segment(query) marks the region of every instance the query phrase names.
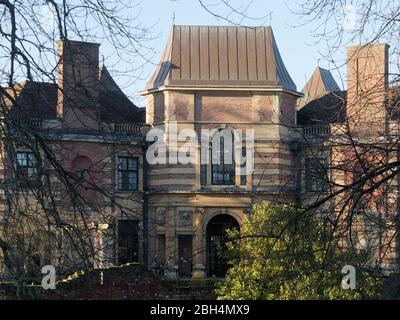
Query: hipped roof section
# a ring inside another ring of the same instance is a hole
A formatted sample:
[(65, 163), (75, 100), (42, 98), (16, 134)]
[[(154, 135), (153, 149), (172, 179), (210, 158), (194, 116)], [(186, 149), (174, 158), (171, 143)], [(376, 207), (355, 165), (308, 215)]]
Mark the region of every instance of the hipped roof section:
[[(12, 88), (3, 88), (15, 101), (11, 101), (7, 96), (0, 93), (0, 105), (5, 104), (11, 111), (14, 114), (21, 118), (57, 119), (57, 108), (59, 89), (57, 83), (50, 83), (23, 81), (25, 82), (15, 84)], [(104, 65), (99, 69), (99, 82), (96, 87), (99, 95), (98, 100), (98, 104), (100, 120), (104, 122), (127, 123), (145, 123), (145, 108), (140, 108), (133, 104), (116, 83)]]
[(302, 91), (305, 94), (301, 102), (300, 100), (300, 106), (307, 104), (311, 101), (329, 93), (330, 92), (334, 92), (341, 91), (340, 87), (339, 87), (334, 78), (329, 70), (321, 68), (322, 67), (317, 67), (313, 73), (311, 77), (307, 82)]
[(182, 26), (174, 25), (160, 63), (146, 86), (146, 90), (156, 90), (163, 86), (188, 86), (203, 87), (207, 86), (242, 87), (280, 87), (286, 90), (296, 92), (296, 86), (289, 74), (280, 55), (271, 27), (203, 26)]

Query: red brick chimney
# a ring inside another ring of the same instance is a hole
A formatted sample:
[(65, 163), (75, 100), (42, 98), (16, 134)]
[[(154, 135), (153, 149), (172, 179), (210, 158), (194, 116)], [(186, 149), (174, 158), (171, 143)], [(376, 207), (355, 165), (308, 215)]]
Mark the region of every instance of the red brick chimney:
[(101, 44), (67, 40), (57, 40), (58, 50), (58, 85), (59, 91), (58, 98), (57, 113), (63, 120), (63, 128), (68, 129), (96, 129), (98, 126), (98, 110), (97, 106), (98, 98), (99, 72), (99, 45)]
[(389, 46), (386, 44), (372, 44), (368, 45), (347, 47), (348, 69), (348, 83), (347, 106), (347, 115), (352, 132), (362, 135), (375, 136), (380, 136), (385, 133), (386, 123), (386, 114), (385, 103), (388, 85), (388, 50)]

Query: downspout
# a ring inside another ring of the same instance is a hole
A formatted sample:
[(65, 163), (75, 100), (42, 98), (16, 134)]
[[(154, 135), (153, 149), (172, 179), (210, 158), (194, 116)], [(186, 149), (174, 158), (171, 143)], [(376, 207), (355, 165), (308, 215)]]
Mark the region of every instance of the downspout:
[(143, 152), (143, 187), (142, 204), (143, 226), (143, 264), (147, 269), (149, 265), (148, 257), (149, 251), (149, 231), (148, 220), (149, 222), (148, 215), (148, 165), (146, 155), (149, 144), (146, 140), (143, 147), (144, 154)]

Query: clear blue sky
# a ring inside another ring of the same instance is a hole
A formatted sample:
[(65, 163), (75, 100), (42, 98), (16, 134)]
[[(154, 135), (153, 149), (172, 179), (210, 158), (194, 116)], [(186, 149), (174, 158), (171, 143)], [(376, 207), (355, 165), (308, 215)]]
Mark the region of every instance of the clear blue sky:
[[(300, 22), (295, 14), (291, 13), (288, 7), (295, 8), (296, 0), (277, 1), (267, 0), (255, 0), (249, 11), (249, 15), (260, 16), (270, 13), (270, 25), (272, 26), (279, 49), (285, 64), (299, 92), (317, 65), (326, 68), (334, 68), (332, 64), (322, 59), (320, 53), (327, 51), (324, 43), (315, 44), (315, 39), (311, 36), (312, 24), (300, 27), (292, 27)], [(197, 0), (144, 0), (141, 6), (141, 11), (138, 19), (146, 25), (154, 25), (154, 34), (159, 36), (147, 44), (155, 49), (156, 53), (152, 59), (152, 63), (145, 64), (139, 75), (140, 79), (116, 79), (126, 93), (140, 106), (144, 106), (144, 101), (138, 97), (137, 93), (144, 89), (146, 81), (151, 75), (163, 52), (173, 22), (173, 18), (175, 14), (175, 24), (206, 25), (229, 25), (226, 21), (217, 19), (208, 13), (202, 8)], [(337, 53), (335, 60), (342, 61), (345, 57), (345, 47)], [(340, 87), (343, 87), (338, 71), (333, 73)], [(246, 20), (242, 24), (247, 25), (257, 25), (256, 21)], [(118, 62), (114, 68), (120, 69)], [(207, 0), (210, 4), (213, 0)]]

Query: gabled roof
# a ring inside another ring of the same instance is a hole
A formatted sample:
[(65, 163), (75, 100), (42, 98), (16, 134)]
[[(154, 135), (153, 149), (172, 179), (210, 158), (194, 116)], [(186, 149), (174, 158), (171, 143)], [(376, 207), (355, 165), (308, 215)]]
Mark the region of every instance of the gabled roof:
[(310, 102), (311, 101), (329, 93), (330, 92), (336, 92), (341, 90), (329, 70), (321, 68), (322, 67), (317, 67), (308, 81), (304, 87), (302, 91), (304, 93), (304, 97), (299, 101), (299, 105), (302, 106)]
[(280, 55), (271, 27), (203, 26), (180, 26), (174, 25), (160, 63), (146, 86), (147, 90), (157, 89), (163, 86), (213, 86), (270, 87), (281, 87), (286, 90), (296, 92), (296, 86), (289, 74)]

